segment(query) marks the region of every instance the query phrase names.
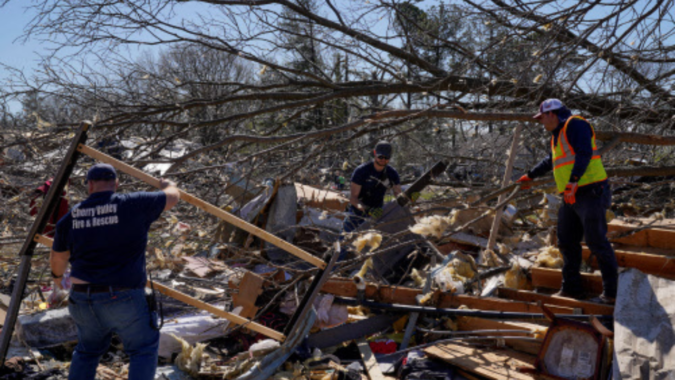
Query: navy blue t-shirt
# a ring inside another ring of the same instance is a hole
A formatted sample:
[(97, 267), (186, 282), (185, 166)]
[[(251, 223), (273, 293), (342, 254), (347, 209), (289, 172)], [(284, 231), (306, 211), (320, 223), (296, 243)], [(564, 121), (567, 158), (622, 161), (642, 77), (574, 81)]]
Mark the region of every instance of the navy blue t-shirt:
[(166, 196), (164, 192), (138, 192), (127, 194), (117, 194), (111, 191), (93, 193), (84, 201), (77, 205), (57, 223), (56, 232), (52, 249), (57, 252), (70, 251), (71, 276), (98, 285), (133, 288), (144, 288), (146, 284), (145, 253), (150, 225), (160, 216), (166, 205)]
[(388, 165), (381, 172), (376, 170), (373, 162), (369, 162), (358, 166), (354, 171), (351, 178), (351, 182), (361, 186), (361, 188), (358, 199), (364, 206), (375, 208), (382, 208), (385, 194), (389, 188), (400, 184), (400, 178), (396, 170)]

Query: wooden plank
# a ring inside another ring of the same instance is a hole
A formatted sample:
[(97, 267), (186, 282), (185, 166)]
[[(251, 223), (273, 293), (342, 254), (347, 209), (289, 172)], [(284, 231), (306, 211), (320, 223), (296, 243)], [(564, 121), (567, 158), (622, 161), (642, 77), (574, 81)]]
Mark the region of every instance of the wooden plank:
[(379, 365), (370, 347), (368, 342), (364, 339), (360, 339), (357, 341), (357, 345), (364, 363), (366, 371), (370, 379), (371, 380), (385, 380), (385, 378), (379, 367)]
[[(254, 322), (235, 314), (221, 310), (216, 307), (193, 298), (181, 292), (177, 291), (155, 282), (153, 285), (156, 290), (165, 295), (200, 309), (205, 310), (217, 316), (221, 317), (239, 325), (246, 325), (245, 327), (249, 329), (260, 333), (270, 338), (280, 341), (284, 341), (285, 335), (267, 327)], [(40, 243), (52, 247), (53, 239), (36, 234), (35, 239), (40, 239)], [(148, 281), (146, 287), (150, 287), (150, 281)]]
[[(513, 166), (517, 154), (521, 131), (523, 127), (523, 123), (519, 122), (516, 127), (513, 134), (513, 138), (510, 150), (509, 150), (501, 187), (510, 185)], [(487, 244), (487, 249), (492, 250), (496, 242), (503, 213), (503, 208), (501, 207), (495, 210), (495, 214), (491, 228), (489, 238)], [(500, 204), (506, 199), (507, 194), (500, 194), (497, 203)], [(484, 250), (479, 257), (480, 259), (479, 263), (485, 263), (486, 259)], [(508, 264), (507, 260), (504, 264)], [(506, 259), (502, 259), (504, 262)]]
[(4, 322), (6, 318), (9, 305), (11, 300), (10, 296), (4, 294), (0, 294), (0, 329), (4, 324)]
[[(562, 272), (558, 269), (543, 268), (537, 267), (532, 267), (530, 271), (532, 278), (532, 282), (533, 286), (538, 287), (554, 289), (560, 289), (562, 284)], [(583, 288), (587, 292), (599, 294), (603, 291), (602, 278), (599, 274), (592, 274), (582, 273), (581, 275)]]
[[(463, 305), (479, 310), (489, 310), (515, 312), (538, 313), (543, 312), (536, 303), (529, 302), (507, 301), (489, 296), (484, 298), (466, 295), (436, 292), (432, 297), (430, 304), (440, 308), (458, 308)], [(417, 305), (416, 297), (422, 294), (422, 290), (403, 287), (383, 286), (370, 283), (366, 285), (365, 298), (387, 303), (395, 303), (409, 305)], [(341, 278), (332, 278), (326, 282), (322, 288), (322, 292), (345, 297), (356, 297), (358, 293), (356, 286), (352, 280)], [(557, 314), (572, 314), (574, 309), (563, 306), (552, 306), (551, 310)]]
[(51, 248), (53, 241), (53, 239), (47, 237), (39, 234), (36, 234), (33, 239), (34, 241), (43, 245), (47, 247)]
[[(654, 275), (669, 279), (675, 279), (675, 257), (643, 253), (638, 253), (622, 250), (615, 249), (615, 256), (616, 256), (619, 267), (633, 268), (637, 269), (645, 273)], [(582, 252), (584, 260), (588, 260), (592, 252), (584, 245)], [(594, 269), (598, 269), (597, 259), (595, 256), (590, 264)]]
[[(227, 312), (216, 307), (193, 298), (183, 293), (167, 287), (158, 283), (153, 283), (154, 288), (161, 293), (202, 310), (205, 310), (214, 315), (218, 316), (238, 325), (245, 325), (246, 328), (260, 333), (270, 338), (280, 341), (284, 341), (286, 337), (281, 333), (235, 314)], [(150, 287), (150, 281), (147, 282), (146, 287)]]
[[(530, 332), (544, 330), (542, 337), (547, 327), (539, 324), (523, 322), (506, 322), (470, 317), (461, 317), (457, 319), (458, 330), (463, 331), (486, 330), (521, 330)], [(538, 341), (510, 340), (505, 340), (506, 346), (519, 351), (534, 355), (538, 354), (542, 343)]]
[[(288, 242), (213, 205), (180, 189), (180, 199), (197, 207), (208, 213), (217, 217), (274, 245), (303, 260), (325, 270), (326, 263), (322, 260)], [(102, 162), (108, 163), (123, 172), (156, 188), (160, 187), (158, 179), (145, 173), (138, 169), (85, 145), (81, 144), (78, 147), (78, 151)]]
[[(465, 295), (449, 295), (446, 297), (442, 297), (439, 303), (438, 307), (443, 308), (457, 308), (464, 305), (472, 309), (485, 310), (490, 310), (510, 312), (542, 313), (542, 310), (536, 302), (526, 301), (505, 300), (493, 297), (486, 297), (482, 298)], [(549, 309), (556, 314), (574, 314), (574, 308), (557, 305), (550, 305)]]
[(529, 302), (541, 302), (547, 306), (559, 306), (568, 307), (572, 309), (581, 309), (584, 314), (601, 315), (613, 315), (614, 311), (614, 307), (610, 305), (605, 305), (581, 301), (563, 297), (554, 297), (529, 291), (516, 290), (507, 288), (500, 287), (497, 291), (499, 297), (511, 300)]
[(255, 306), (256, 301), (259, 295), (262, 294), (262, 290), (264, 279), (260, 276), (252, 272), (247, 271), (240, 282), (238, 288), (238, 293), (232, 295), (233, 306), (242, 306), (243, 308), (240, 315), (245, 318), (254, 318), (259, 309), (259, 308)]
[(608, 226), (608, 236), (612, 242), (635, 246), (652, 247), (666, 249), (675, 249), (675, 229), (670, 229), (660, 228), (656, 225), (622, 238), (612, 238), (614, 236), (635, 230), (641, 228), (641, 226), (624, 223), (620, 221), (612, 221)]
[(496, 380), (514, 379), (517, 380), (531, 380), (535, 379), (534, 375), (519, 372), (518, 368), (523, 367), (534, 368), (535, 356), (525, 354), (510, 350), (500, 349), (483, 349), (463, 344), (453, 343), (446, 343), (433, 346), (424, 349), (425, 353), (430, 356), (444, 361), (462, 369), (489, 379)]

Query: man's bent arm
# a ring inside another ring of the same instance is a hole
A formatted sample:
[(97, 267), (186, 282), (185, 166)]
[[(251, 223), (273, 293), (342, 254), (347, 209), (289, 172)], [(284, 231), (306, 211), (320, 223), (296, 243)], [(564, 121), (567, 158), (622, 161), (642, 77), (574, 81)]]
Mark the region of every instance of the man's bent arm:
[(160, 179), (160, 185), (161, 191), (165, 192), (166, 198), (166, 203), (164, 211), (168, 211), (176, 205), (180, 199), (180, 190), (176, 186), (174, 182), (164, 179)]
[(402, 193), (402, 189), (400, 184), (393, 186), (393, 190), (394, 196), (397, 196)]
[(51, 271), (56, 277), (54, 280), (55, 285), (59, 288), (61, 288), (61, 283), (60, 279), (64, 274), (68, 266), (69, 259), (70, 255), (70, 251), (58, 252), (51, 250), (50, 255), (50, 263)]
[(527, 173), (530, 178), (533, 179), (541, 176), (547, 173), (553, 169), (551, 153), (546, 158), (541, 161), (532, 169)]

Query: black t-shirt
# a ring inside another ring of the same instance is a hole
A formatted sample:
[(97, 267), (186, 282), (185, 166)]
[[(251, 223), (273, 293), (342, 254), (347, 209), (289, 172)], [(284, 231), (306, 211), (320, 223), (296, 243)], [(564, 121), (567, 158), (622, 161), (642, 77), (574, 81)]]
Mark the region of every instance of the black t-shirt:
[(361, 186), (361, 190), (359, 194), (359, 201), (364, 205), (368, 207), (377, 208), (383, 207), (384, 196), (388, 188), (392, 187), (400, 184), (400, 178), (396, 170), (390, 166), (386, 166), (381, 172), (376, 170), (373, 162), (369, 162), (358, 166), (354, 171), (351, 178), (351, 182)]

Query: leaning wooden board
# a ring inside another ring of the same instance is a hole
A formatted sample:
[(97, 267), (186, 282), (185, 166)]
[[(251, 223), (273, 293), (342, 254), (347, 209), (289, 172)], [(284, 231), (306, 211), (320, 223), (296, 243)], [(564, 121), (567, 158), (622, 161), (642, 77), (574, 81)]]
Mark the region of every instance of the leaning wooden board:
[(500, 380), (510, 379), (523, 380), (532, 380), (536, 378), (531, 375), (519, 372), (516, 368), (523, 367), (534, 368), (535, 357), (515, 351), (503, 349), (484, 349), (462, 344), (456, 344), (448, 343), (429, 347), (424, 349), (425, 353), (430, 356), (444, 361), (471, 373), (479, 375), (489, 379)]

